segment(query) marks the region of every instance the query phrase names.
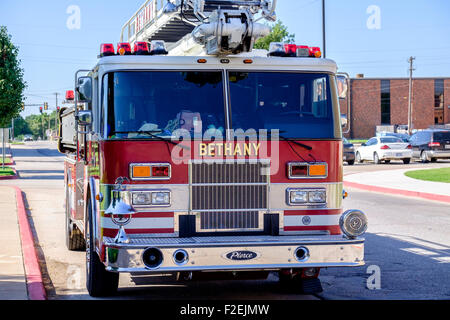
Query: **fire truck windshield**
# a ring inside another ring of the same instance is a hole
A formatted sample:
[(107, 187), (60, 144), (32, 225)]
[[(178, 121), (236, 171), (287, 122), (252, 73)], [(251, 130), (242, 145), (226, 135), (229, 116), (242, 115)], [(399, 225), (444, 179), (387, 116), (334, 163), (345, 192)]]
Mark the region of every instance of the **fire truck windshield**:
[(219, 130), (223, 135), (225, 126), (224, 98), (222, 72), (210, 71), (146, 71), (130, 72), (112, 72), (104, 75), (104, 97), (103, 106), (107, 105), (108, 113), (108, 120), (106, 129), (108, 138), (116, 139), (133, 138), (155, 138), (155, 135), (170, 138), (175, 130), (184, 129), (192, 133), (196, 132), (203, 133), (207, 130)]
[(284, 138), (336, 138), (333, 111), (333, 100), (330, 92), (329, 75), (313, 73), (259, 72), (234, 72), (229, 72), (232, 124), (234, 129), (240, 128), (245, 131), (249, 129), (279, 129)]
[(107, 123), (101, 125), (109, 139), (170, 139), (176, 129), (182, 129), (202, 135), (206, 133), (211, 136), (225, 136), (226, 114), (230, 115), (232, 129), (253, 130), (266, 129), (278, 129), (285, 139), (317, 139), (340, 138), (340, 127), (335, 120), (334, 113), (339, 114), (337, 103), (333, 102), (330, 84), (331, 78), (328, 74), (310, 73), (229, 71), (228, 75), (229, 83), (230, 111), (225, 113), (224, 73), (220, 71), (122, 71), (105, 74), (103, 81), (103, 107), (107, 109)]

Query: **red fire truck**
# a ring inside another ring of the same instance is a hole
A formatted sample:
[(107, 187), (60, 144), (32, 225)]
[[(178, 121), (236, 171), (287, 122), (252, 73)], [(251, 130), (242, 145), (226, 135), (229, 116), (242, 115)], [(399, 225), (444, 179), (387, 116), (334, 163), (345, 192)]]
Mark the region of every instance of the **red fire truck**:
[(124, 26), (119, 45), (102, 44), (97, 66), (91, 69), (77, 71), (75, 78), (75, 94), (69, 92), (67, 99), (73, 98), (74, 107), (60, 110), (59, 151), (65, 153), (66, 237), (68, 250), (86, 250), (87, 289), (91, 296), (106, 296), (117, 291), (119, 273), (175, 274), (181, 279), (194, 279), (206, 274), (227, 275), (234, 277), (267, 277), (269, 272), (277, 272), (281, 282), (293, 284), (305, 292), (322, 291), (318, 276), (320, 268), (360, 266), (364, 264), (364, 235), (368, 221), (360, 210), (343, 211), (342, 131), (335, 61), (321, 58), (320, 48), (273, 42), (268, 50), (252, 50), (255, 40), (270, 33), (268, 25), (257, 23), (259, 19), (275, 20), (276, 0), (209, 0), (161, 1), (151, 0), (146, 2)]

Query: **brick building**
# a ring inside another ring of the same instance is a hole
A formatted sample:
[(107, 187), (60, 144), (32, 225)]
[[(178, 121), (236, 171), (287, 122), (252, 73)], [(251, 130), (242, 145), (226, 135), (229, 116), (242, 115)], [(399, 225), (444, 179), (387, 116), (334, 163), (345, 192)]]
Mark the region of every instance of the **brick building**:
[[(345, 137), (356, 138), (369, 138), (375, 135), (377, 125), (408, 125), (408, 104), (409, 78), (368, 78), (358, 77), (351, 80), (351, 89), (348, 97), (351, 103), (351, 131)], [(450, 124), (450, 78), (414, 78), (412, 86), (412, 129), (424, 129), (434, 125)], [(341, 112), (346, 115), (347, 109), (347, 100), (341, 100)]]

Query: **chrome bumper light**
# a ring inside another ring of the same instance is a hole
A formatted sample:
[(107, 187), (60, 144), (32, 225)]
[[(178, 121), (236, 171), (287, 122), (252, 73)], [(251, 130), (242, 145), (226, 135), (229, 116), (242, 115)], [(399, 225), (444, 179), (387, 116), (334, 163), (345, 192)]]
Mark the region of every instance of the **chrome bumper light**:
[(359, 210), (346, 210), (340, 218), (339, 224), (342, 231), (348, 238), (352, 239), (357, 237), (365, 233), (368, 227), (368, 223), (367, 218), (363, 212)]
[(287, 205), (303, 205), (310, 204), (314, 205), (321, 204), (326, 204), (326, 189), (296, 189), (290, 188), (286, 190), (287, 194)]

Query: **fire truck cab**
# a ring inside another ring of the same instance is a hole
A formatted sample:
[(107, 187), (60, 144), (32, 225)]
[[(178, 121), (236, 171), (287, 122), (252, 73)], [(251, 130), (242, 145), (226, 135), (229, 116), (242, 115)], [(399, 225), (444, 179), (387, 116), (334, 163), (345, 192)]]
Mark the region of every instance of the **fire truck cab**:
[(320, 292), (319, 268), (360, 266), (364, 264), (364, 233), (367, 228), (367, 217), (359, 210), (343, 211), (342, 129), (336, 78), (337, 67), (334, 61), (321, 58), (320, 48), (278, 43), (271, 44), (270, 50), (252, 50), (254, 41), (270, 32), (266, 26), (255, 22), (255, 14), (273, 20), (276, 1), (186, 1), (170, 1), (158, 9), (158, 1), (147, 1), (123, 28), (122, 38), (128, 27), (128, 42), (102, 45), (98, 63), (93, 69), (77, 71), (75, 79), (74, 107), (60, 110), (60, 127), (59, 150), (65, 154), (66, 224), (67, 245), (70, 250), (86, 250), (87, 289), (91, 296), (106, 296), (116, 292), (120, 273), (174, 273), (184, 278), (216, 272), (238, 275), (263, 275), (277, 271), (281, 281), (294, 283), (305, 292)]

